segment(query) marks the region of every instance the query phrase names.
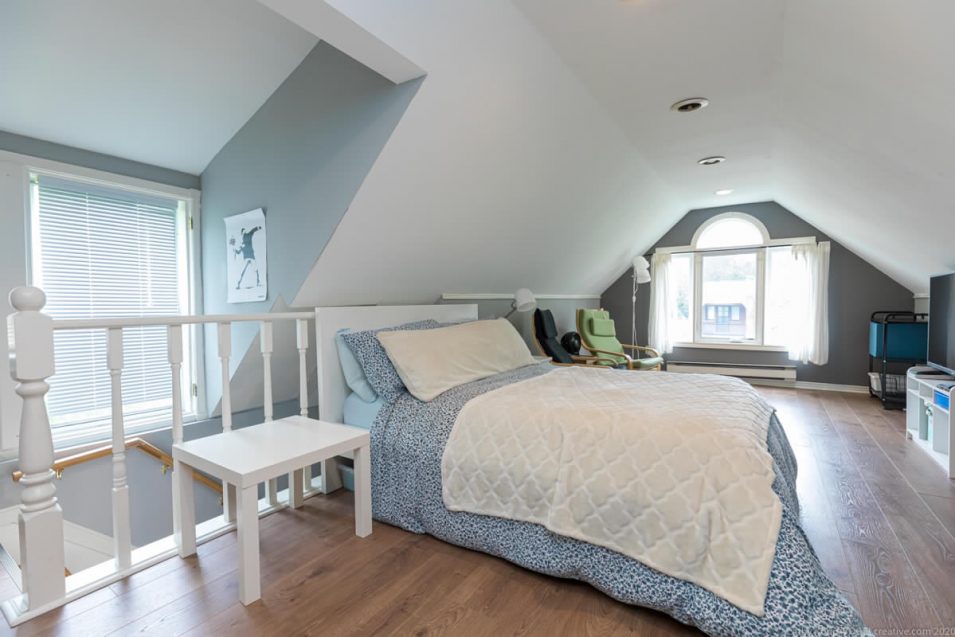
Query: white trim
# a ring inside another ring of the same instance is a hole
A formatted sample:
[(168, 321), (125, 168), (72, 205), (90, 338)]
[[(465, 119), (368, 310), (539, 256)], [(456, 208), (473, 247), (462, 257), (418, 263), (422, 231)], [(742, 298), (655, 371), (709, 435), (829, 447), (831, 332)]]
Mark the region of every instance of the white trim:
[(869, 394), (869, 388), (865, 386), (802, 381), (789, 382), (770, 379), (746, 379), (752, 384), (792, 389), (796, 389), (837, 392), (861, 394)]
[(784, 346), (763, 345), (746, 343), (726, 342), (702, 342), (694, 343), (680, 342), (674, 344), (674, 348), (697, 349), (732, 350), (739, 351), (753, 351), (783, 353), (788, 352), (788, 349)]
[(929, 297), (929, 293), (916, 293), (912, 295), (914, 299), (928, 299)]
[[(442, 300), (513, 300), (515, 297), (514, 293), (444, 293), (440, 296)], [(534, 294), (534, 297), (539, 300), (597, 300), (601, 299), (601, 295), (597, 294)]]
[(37, 171), (67, 178), (84, 180), (88, 182), (150, 194), (183, 199), (194, 199), (200, 191), (197, 189), (185, 188), (162, 183), (84, 167), (52, 160), (0, 150), (0, 160), (7, 160), (24, 166), (30, 171)]
[[(697, 228), (690, 244), (696, 247), (701, 236), (709, 227), (723, 221), (730, 219), (737, 219), (749, 222), (759, 230), (763, 238), (761, 245), (767, 245), (770, 240), (770, 235), (765, 225), (757, 218), (749, 214), (741, 212), (726, 212), (712, 217), (704, 222)], [(738, 247), (736, 246), (725, 246), (728, 247)]]
[(263, 4), (288, 20), (303, 28), (360, 63), (396, 84), (402, 83), (425, 75), (426, 71), (376, 35), (368, 31), (345, 13), (325, 0), (310, 1), (292, 0), (258, 0)]

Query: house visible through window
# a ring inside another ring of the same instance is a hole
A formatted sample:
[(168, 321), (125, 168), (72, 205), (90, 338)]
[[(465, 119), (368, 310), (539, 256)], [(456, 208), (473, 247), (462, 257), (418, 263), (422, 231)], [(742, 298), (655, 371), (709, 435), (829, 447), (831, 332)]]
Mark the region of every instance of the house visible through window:
[[(185, 314), (191, 310), (187, 225), (190, 201), (182, 199), (41, 173), (31, 175), (31, 272), (33, 284), (43, 289), (47, 296), (46, 313), (57, 319), (133, 318)], [(54, 437), (58, 444), (108, 438), (111, 400), (105, 330), (56, 330), (54, 337), (56, 367), (47, 401)], [(171, 384), (164, 325), (124, 329), (123, 401), (127, 430), (145, 429), (170, 420)], [(185, 329), (184, 396), (190, 396), (194, 373), (191, 336)]]
[(816, 243), (809, 238), (771, 241), (763, 225), (755, 218), (739, 213), (728, 213), (713, 218), (700, 227), (691, 245), (682, 252), (678, 249), (664, 250), (670, 258), (659, 262), (667, 269), (665, 277), (654, 277), (668, 288), (668, 292), (655, 297), (671, 305), (651, 312), (653, 317), (666, 317), (668, 326), (655, 334), (666, 334), (669, 343), (656, 343), (668, 352), (674, 344), (737, 344), (789, 348), (799, 331), (798, 325), (810, 301), (809, 278), (807, 267), (798, 263), (793, 243)]

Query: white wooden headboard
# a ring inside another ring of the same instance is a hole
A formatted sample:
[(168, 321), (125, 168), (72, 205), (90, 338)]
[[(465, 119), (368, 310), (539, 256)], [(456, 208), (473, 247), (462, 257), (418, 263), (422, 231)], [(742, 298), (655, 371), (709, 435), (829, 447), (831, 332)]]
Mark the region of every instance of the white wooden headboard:
[(329, 422), (342, 423), (344, 401), (348, 393), (339, 359), (335, 336), (338, 330), (348, 328), (357, 331), (388, 327), (419, 320), (434, 319), (441, 322), (477, 320), (479, 307), (475, 304), (446, 304), (440, 305), (326, 307), (316, 308), (315, 324), (319, 398), (319, 419)]

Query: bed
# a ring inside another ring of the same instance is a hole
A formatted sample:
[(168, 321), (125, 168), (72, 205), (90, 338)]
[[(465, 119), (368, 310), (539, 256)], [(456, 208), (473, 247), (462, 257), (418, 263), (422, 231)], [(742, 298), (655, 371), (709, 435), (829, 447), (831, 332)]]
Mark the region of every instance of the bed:
[[(579, 400), (607, 385), (607, 396), (638, 395), (645, 406), (660, 401), (660, 414), (670, 413), (664, 397), (671, 391), (673, 401), (687, 401), (686, 376), (619, 371), (559, 368), (539, 362), (456, 386), (425, 402), (405, 391), (375, 407), (370, 424), (372, 447), (373, 514), (376, 520), (508, 560), (539, 573), (584, 581), (622, 602), (660, 610), (711, 635), (870, 635), (858, 614), (824, 572), (801, 527), (795, 487), (796, 463), (784, 432), (773, 411), (758, 404), (741, 381), (704, 376), (694, 377), (692, 391), (709, 396), (715, 408), (726, 412), (726, 395), (735, 391), (754, 405), (750, 420), (763, 419), (760, 444), (772, 470), (767, 483), (776, 506), (770, 555), (752, 555), (744, 570), (758, 569), (758, 559), (765, 560), (766, 575), (757, 605), (720, 579), (718, 569), (707, 579), (694, 570), (678, 571), (680, 556), (643, 553), (648, 559), (634, 559), (631, 545), (618, 538), (574, 533), (579, 528), (548, 516), (543, 517), (505, 500), (478, 509), (465, 498), (454, 500), (454, 486), (476, 481), (484, 460), (515, 444), (473, 438), (514, 413), (514, 419), (502, 431), (523, 430), (522, 422), (532, 423), (535, 417), (506, 402), (508, 394), (531, 401), (539, 392), (548, 401), (548, 391), (564, 394), (583, 384)], [(321, 419), (343, 422), (349, 394), (335, 340), (340, 329), (370, 330), (430, 319), (445, 324), (476, 320), (478, 310), (472, 305), (319, 308), (316, 320)], [(696, 535), (714, 534), (720, 516), (702, 513), (712, 495), (706, 495), (695, 520)], [(577, 483), (567, 502), (582, 491), (612, 493), (605, 483), (576, 475)], [(567, 432), (583, 431), (579, 415), (567, 418)], [(527, 456), (547, 453), (543, 441), (539, 448), (525, 443)], [(537, 427), (559, 420), (555, 412), (537, 421)], [(493, 474), (479, 492), (494, 491)], [(758, 524), (740, 524), (736, 529), (763, 528)], [(620, 528), (633, 529), (633, 520), (624, 520)], [(679, 460), (667, 461), (666, 471), (672, 470)], [(587, 463), (572, 463), (577, 474)], [(483, 452), (467, 454), (469, 444)], [(642, 471), (638, 463), (627, 479)], [(447, 460), (456, 448), (457, 463)], [(540, 406), (532, 406), (533, 415), (543, 412)], [(651, 426), (656, 415), (643, 419)]]

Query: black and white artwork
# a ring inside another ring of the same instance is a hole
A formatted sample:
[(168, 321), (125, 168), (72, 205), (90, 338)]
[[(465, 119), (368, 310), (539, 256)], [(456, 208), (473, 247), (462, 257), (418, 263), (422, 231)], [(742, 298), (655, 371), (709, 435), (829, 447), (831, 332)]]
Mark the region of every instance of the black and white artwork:
[(262, 301), (267, 298), (267, 261), (265, 212), (262, 208), (225, 218), (227, 249), (227, 274), (228, 302), (236, 303)]

